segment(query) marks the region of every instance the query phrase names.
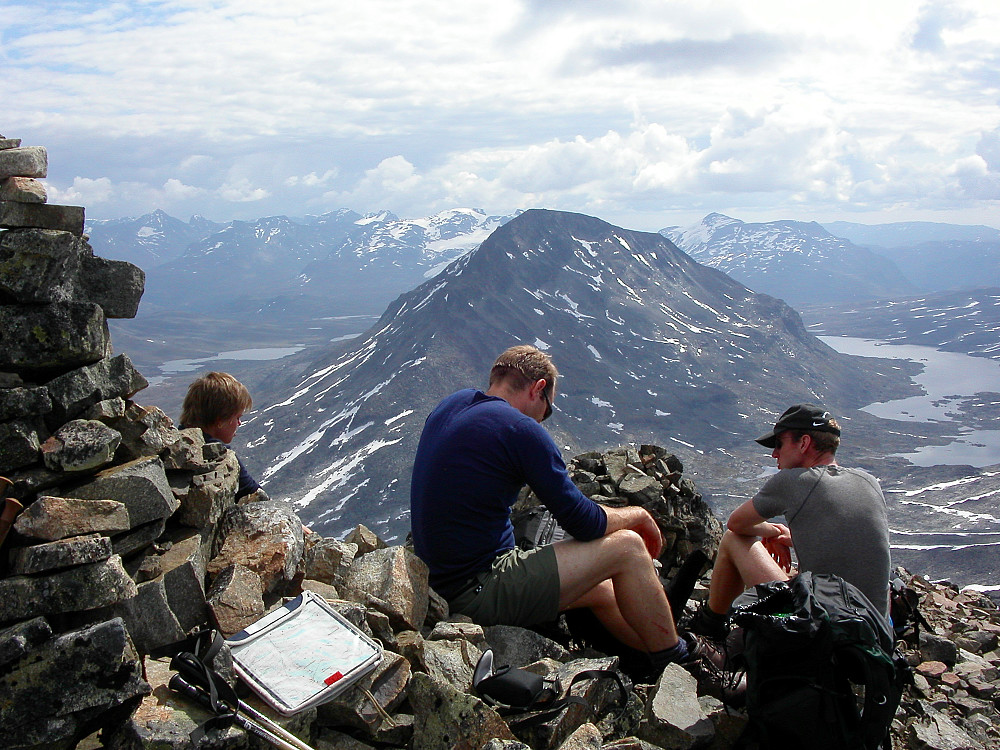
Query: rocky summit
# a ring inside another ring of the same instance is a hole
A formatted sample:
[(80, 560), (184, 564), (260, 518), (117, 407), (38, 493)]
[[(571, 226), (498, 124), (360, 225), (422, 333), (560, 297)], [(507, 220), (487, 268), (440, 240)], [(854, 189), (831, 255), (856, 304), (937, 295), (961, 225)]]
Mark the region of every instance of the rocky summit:
[[(31, 315), (32, 326), (4, 326), (5, 348), (24, 353), (0, 366), (0, 469), (6, 476), (0, 526), (0, 722), (3, 747), (20, 750), (256, 749), (271, 746), (239, 722), (219, 720), (168, 685), (174, 673), (161, 649), (207, 627), (231, 636), (300, 592), (313, 591), (385, 649), (377, 668), (337, 698), (289, 717), (278, 717), (240, 683), (239, 698), (301, 739), (281, 747), (326, 750), (481, 748), (492, 750), (731, 748), (747, 720), (699, 691), (691, 675), (674, 665), (658, 675), (642, 674), (633, 655), (620, 652), (568, 617), (542, 628), (481, 627), (448, 612), (447, 604), (428, 586), (427, 569), (404, 544), (390, 545), (361, 524), (339, 539), (304, 528), (295, 508), (257, 493), (235, 502), (238, 467), (234, 453), (220, 444), (206, 444), (199, 430), (177, 430), (162, 411), (132, 401), (146, 383), (125, 355), (113, 356), (102, 320), (134, 309), (142, 290), (141, 272), (132, 265), (100, 263), (73, 228), (52, 228), (60, 206), (41, 213), (19, 207), (2, 214), (6, 232), (0, 232), (0, 311), (12, 320)], [(928, 626), (903, 646), (916, 674), (892, 723), (895, 748), (995, 748), (1000, 740), (999, 611), (986, 597), (898, 572), (916, 591)], [(629, 444), (579, 455), (568, 463), (574, 482), (598, 503), (642, 505), (655, 516), (668, 544), (660, 559), (665, 582), (696, 549), (712, 558), (722, 529), (675, 454), (653, 444)], [(531, 715), (500, 713), (472, 690), (473, 670), (486, 647), (493, 650), (498, 663), (523, 667), (567, 686), (579, 673), (596, 668), (618, 672), (625, 692), (612, 680), (589, 676), (572, 687), (582, 700), (536, 722)], [(30, 181), (42, 171), (43, 153), (0, 156), (0, 194), (38, 206)], [(211, 663), (216, 672), (236, 685), (230, 651), (224, 646)], [(537, 501), (526, 491), (516, 506), (519, 520), (538, 514)], [(0, 149), (20, 151), (20, 143), (0, 137)], [(690, 604), (706, 595), (703, 578)], [(87, 315), (59, 314), (85, 308)]]

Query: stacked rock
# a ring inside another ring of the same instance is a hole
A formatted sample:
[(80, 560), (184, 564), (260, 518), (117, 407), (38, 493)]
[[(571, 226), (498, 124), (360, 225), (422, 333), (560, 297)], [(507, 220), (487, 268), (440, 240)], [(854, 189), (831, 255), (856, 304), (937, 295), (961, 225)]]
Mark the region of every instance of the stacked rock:
[(208, 623), (204, 583), (215, 521), (234, 501), (239, 467), (233, 453), (220, 444), (205, 444), (200, 430), (178, 431), (163, 412), (130, 401), (147, 383), (125, 355), (113, 356), (107, 319), (134, 317), (144, 288), (144, 272), (128, 263), (95, 257), (83, 233), (83, 208), (45, 204), (46, 149), (21, 146), (19, 140), (0, 138), (0, 467), (2, 491), (0, 509), (8, 518), (0, 524), (0, 718), (6, 747), (71, 747), (80, 736), (127, 715), (150, 688), (142, 678), (140, 654)]

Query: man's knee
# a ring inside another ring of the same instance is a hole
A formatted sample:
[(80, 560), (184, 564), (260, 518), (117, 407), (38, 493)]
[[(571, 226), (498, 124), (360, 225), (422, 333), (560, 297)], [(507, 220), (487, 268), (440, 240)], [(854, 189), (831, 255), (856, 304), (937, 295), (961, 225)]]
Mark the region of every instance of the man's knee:
[(644, 541), (638, 533), (629, 529), (621, 529), (613, 533), (604, 538), (617, 548), (620, 554), (635, 555), (648, 557)]

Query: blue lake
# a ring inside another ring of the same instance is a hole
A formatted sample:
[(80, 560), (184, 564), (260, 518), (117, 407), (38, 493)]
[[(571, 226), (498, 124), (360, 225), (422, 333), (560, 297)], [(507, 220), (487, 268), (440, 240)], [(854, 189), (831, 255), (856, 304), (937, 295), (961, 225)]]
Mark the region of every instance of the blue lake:
[(932, 347), (888, 343), (883, 341), (849, 337), (819, 336), (824, 343), (844, 354), (908, 360), (924, 365), (923, 371), (912, 379), (926, 391), (922, 395), (867, 405), (864, 410), (876, 416), (890, 419), (954, 424), (955, 430), (950, 443), (938, 446), (920, 446), (913, 453), (898, 454), (920, 467), (944, 464), (983, 466), (1000, 463), (1000, 430), (971, 429), (964, 426), (957, 408), (977, 393), (1000, 392), (1000, 362), (991, 359), (938, 350)]

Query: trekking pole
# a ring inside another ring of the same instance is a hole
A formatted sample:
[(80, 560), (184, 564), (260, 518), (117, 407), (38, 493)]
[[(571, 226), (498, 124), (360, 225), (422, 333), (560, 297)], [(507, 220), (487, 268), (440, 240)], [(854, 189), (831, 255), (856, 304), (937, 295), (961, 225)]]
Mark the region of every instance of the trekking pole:
[[(258, 736), (281, 750), (302, 750), (301, 746), (289, 742), (250, 719), (233, 713), (233, 719), (241, 728)], [(178, 674), (174, 674), (168, 683), (170, 688), (176, 692), (186, 696), (211, 712), (216, 712), (209, 694), (201, 688), (191, 684)]]
[[(314, 750), (312, 747), (264, 714), (241, 700), (237, 699), (237, 708), (242, 711), (269, 731), (293, 745), (300, 750)], [(183, 675), (185, 682), (200, 689), (206, 694), (205, 687), (202, 683), (206, 680), (206, 675), (193, 664), (185, 659), (176, 659), (170, 665)]]

